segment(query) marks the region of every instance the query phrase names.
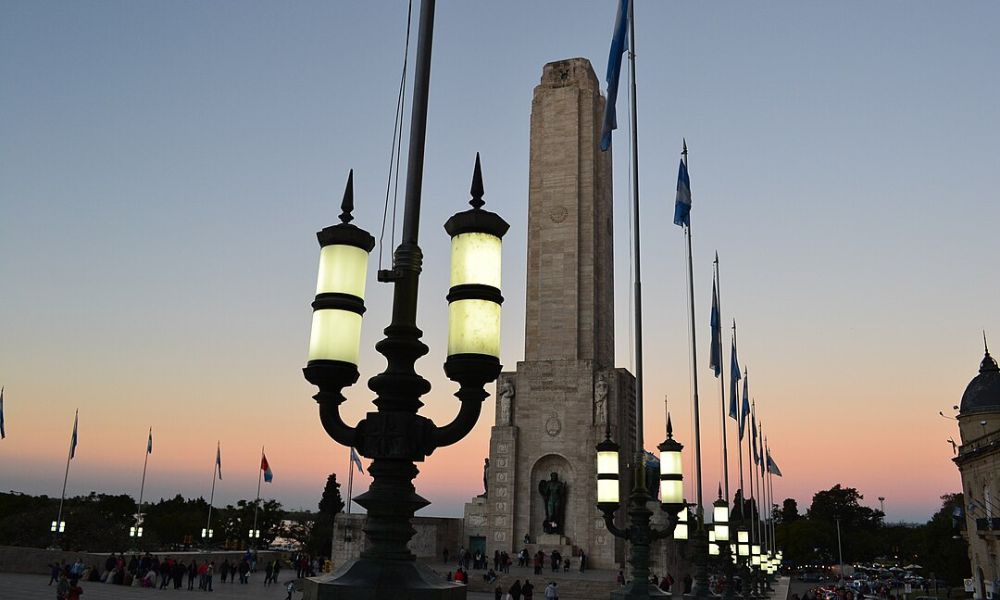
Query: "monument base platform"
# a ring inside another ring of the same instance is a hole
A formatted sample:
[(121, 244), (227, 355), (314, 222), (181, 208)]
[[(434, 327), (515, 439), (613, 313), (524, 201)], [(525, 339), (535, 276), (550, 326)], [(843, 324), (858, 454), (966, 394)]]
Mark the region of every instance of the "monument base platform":
[(542, 534), (537, 536), (536, 544), (542, 546), (569, 546), (570, 544), (567, 537), (557, 534)]
[(303, 587), (303, 600), (381, 600), (390, 598), (397, 600), (465, 600), (467, 589), (465, 585), (447, 581), (428, 566), (411, 561), (378, 561), (359, 559), (350, 562), (328, 576), (305, 579)]
[[(611, 592), (610, 597), (613, 600), (626, 600), (634, 597), (633, 585), (630, 585), (620, 588)], [(663, 591), (661, 588), (653, 584), (647, 584), (648, 590), (648, 597), (653, 598), (667, 598), (671, 597), (671, 593)]]

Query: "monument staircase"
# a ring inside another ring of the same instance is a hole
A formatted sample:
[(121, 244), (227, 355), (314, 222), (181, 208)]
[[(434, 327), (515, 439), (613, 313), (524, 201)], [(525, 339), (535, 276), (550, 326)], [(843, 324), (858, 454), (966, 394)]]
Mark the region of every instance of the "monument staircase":
[[(499, 582), (504, 592), (518, 579), (522, 584), (528, 579), (535, 586), (534, 598), (544, 598), (544, 590), (548, 583), (553, 581), (557, 583), (560, 600), (590, 600), (608, 598), (611, 592), (619, 587), (616, 582), (617, 570), (597, 569), (589, 569), (581, 574), (577, 568), (571, 568), (568, 572), (552, 572), (548, 564), (539, 575), (535, 575), (533, 567), (519, 567), (512, 565), (508, 574), (498, 574), (500, 579), (488, 584), (483, 577), (488, 570), (470, 570), (469, 575), (468, 592), (493, 593)], [(443, 574), (455, 570), (455, 562), (446, 565), (436, 561), (431, 567), (436, 571)], [(573, 566), (578, 568), (578, 563), (573, 559)]]

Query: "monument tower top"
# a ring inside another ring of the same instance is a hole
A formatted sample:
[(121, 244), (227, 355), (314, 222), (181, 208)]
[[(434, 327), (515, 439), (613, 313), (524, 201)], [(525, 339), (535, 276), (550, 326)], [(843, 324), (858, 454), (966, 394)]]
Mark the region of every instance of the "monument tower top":
[(573, 58), (545, 64), (540, 83), (534, 90), (531, 120), (529, 183), (527, 311), (525, 341), (525, 361), (554, 360), (590, 360), (600, 367), (608, 368), (614, 365), (613, 245), (610, 152), (601, 152), (598, 146), (605, 102), (590, 62), (582, 58)]

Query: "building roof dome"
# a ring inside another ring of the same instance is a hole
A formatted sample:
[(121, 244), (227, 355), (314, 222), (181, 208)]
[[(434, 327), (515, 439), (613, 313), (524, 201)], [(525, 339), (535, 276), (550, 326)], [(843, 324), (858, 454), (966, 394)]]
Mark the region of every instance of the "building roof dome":
[(963, 395), (960, 406), (959, 416), (973, 413), (990, 412), (1000, 412), (1000, 369), (995, 359), (989, 354), (988, 347), (980, 366), (979, 374), (969, 383)]

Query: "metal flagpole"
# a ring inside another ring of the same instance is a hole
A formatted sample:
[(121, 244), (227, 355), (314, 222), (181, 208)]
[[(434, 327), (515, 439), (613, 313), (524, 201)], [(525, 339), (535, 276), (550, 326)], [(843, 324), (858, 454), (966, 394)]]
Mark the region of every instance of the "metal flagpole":
[(719, 354), (717, 358), (719, 362), (719, 375), (721, 397), (722, 413), (722, 439), (723, 477), (725, 497), (728, 506), (731, 499), (730, 495), (728, 465), (728, 447), (727, 424), (728, 411), (727, 411), (725, 387), (725, 370), (723, 358), (723, 349), (721, 331), (721, 277), (720, 277), (718, 252), (716, 252), (714, 263), (715, 269), (714, 275), (717, 294), (720, 325)]
[[(693, 275), (693, 265), (691, 227), (689, 222), (685, 227), (687, 241), (688, 263), (689, 297), (691, 325), (692, 365), (693, 391), (693, 403), (695, 446), (697, 513), (699, 532), (704, 529), (704, 512), (702, 488), (702, 470), (699, 399), (697, 371), (696, 332), (695, 305)], [(686, 167), (688, 162), (688, 152), (685, 139), (682, 154)]]
[(264, 447), (262, 444), (261, 459), (259, 467), (257, 492), (257, 496), (255, 502), (255, 510), (254, 515), (253, 528), (251, 531), (253, 539), (256, 539), (258, 517), (258, 513), (260, 500), (261, 478), (262, 480), (263, 469)]
[(351, 509), (353, 501), (352, 493), (353, 475), (354, 467), (353, 454), (353, 446), (349, 450), (349, 472), (348, 493), (347, 510), (347, 514), (351, 514)]
[(760, 450), (761, 456), (760, 455), (759, 483), (762, 498), (765, 503), (765, 511), (762, 516), (763, 520), (762, 525), (762, 539), (764, 543), (762, 545), (762, 553), (767, 546), (769, 537), (768, 528), (768, 513), (770, 510), (770, 501), (764, 480), (765, 460), (763, 442), (763, 428), (760, 424), (760, 434), (761, 446)]
[[(768, 463), (767, 468), (766, 475), (769, 489), (769, 493), (772, 505), (775, 505), (775, 502), (773, 488), (773, 474), (770, 468), (770, 463)], [(776, 529), (772, 512), (771, 529), (771, 546), (772, 552), (777, 551), (776, 542), (776, 537), (775, 533)], [(769, 447), (766, 454), (769, 458)]]
[(211, 527), (211, 520), (214, 501), (214, 492), (215, 488), (217, 471), (219, 467), (219, 457), (220, 447), (217, 442), (217, 458), (213, 465), (213, 469), (212, 484), (209, 507), (208, 516), (205, 534), (205, 540), (207, 541)]
[(629, 58), (631, 81), (631, 122), (633, 198), (633, 222), (634, 236), (633, 240), (634, 266), (634, 311), (635, 327), (634, 344), (636, 379), (635, 403), (636, 411), (636, 461), (642, 461), (643, 445), (643, 364), (642, 341), (642, 305), (640, 263), (639, 175), (638, 158), (637, 97), (636, 78), (634, 0), (630, 0), (628, 9), (629, 13)]
[[(738, 401), (737, 439), (739, 447), (737, 452), (739, 467), (739, 487), (741, 496), (740, 517), (745, 517), (744, 512), (743, 503), (746, 498), (746, 492), (744, 486), (744, 479), (742, 455), (742, 446), (743, 430), (746, 424), (742, 423), (743, 419), (742, 414), (742, 402)], [(734, 320), (733, 331), (733, 339), (735, 345), (736, 335), (736, 328)], [(744, 382), (747, 376), (747, 371), (744, 367)]]
[[(753, 519), (751, 530), (751, 539), (759, 544), (759, 531), (758, 524), (760, 509), (756, 489), (755, 464), (752, 459), (752, 445), (756, 437), (748, 427), (747, 435), (748, 441), (748, 465), (750, 484), (751, 498), (756, 514)], [(753, 403), (751, 410), (751, 423), (755, 423), (755, 403)], [(754, 439), (750, 439), (752, 435)]]
[[(62, 528), (62, 515), (67, 484), (70, 462), (73, 455), (74, 443), (73, 434), (71, 434), (70, 446), (68, 451), (63, 485), (55, 528), (55, 537), (58, 538)], [(75, 434), (78, 421), (78, 408), (75, 413), (74, 424), (74, 434)]]
[(141, 482), (140, 493), (137, 510), (136, 521), (136, 537), (138, 537), (138, 529), (142, 522), (142, 513), (141, 509), (143, 501), (144, 491), (144, 485), (150, 451), (149, 441), (151, 438), (151, 426), (149, 432), (149, 436), (147, 439), (147, 445), (144, 460), (143, 472)]

